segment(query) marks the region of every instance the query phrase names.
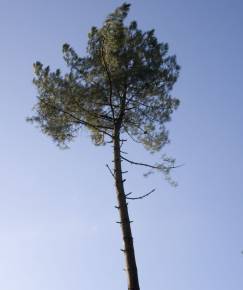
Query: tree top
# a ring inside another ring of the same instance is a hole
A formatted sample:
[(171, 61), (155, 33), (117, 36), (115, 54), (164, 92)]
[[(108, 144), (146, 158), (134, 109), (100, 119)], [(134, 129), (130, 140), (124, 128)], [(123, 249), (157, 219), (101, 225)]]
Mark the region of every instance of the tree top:
[(165, 124), (171, 119), (171, 115), (179, 104), (179, 100), (171, 95), (171, 91), (178, 77), (179, 71), (179, 66), (174, 55), (168, 55), (168, 44), (157, 40), (154, 30), (144, 31), (139, 29), (136, 20), (126, 25), (125, 20), (129, 12), (130, 4), (124, 3), (113, 12), (109, 14), (100, 28), (92, 27), (88, 35), (87, 54), (81, 58), (69, 44), (63, 44), (63, 56), (68, 68), (68, 73), (62, 74), (61, 70), (51, 71), (49, 66), (45, 67), (39, 62), (34, 63), (35, 77), (33, 81), (38, 90), (37, 103), (34, 108), (35, 115), (27, 120), (37, 123), (45, 134), (49, 135), (60, 146), (66, 145), (84, 128), (90, 130), (92, 139), (97, 145), (102, 144), (114, 137), (115, 130), (119, 130), (119, 135), (127, 135), (134, 141), (143, 144), (146, 149), (152, 152), (158, 151), (169, 141), (168, 134)]

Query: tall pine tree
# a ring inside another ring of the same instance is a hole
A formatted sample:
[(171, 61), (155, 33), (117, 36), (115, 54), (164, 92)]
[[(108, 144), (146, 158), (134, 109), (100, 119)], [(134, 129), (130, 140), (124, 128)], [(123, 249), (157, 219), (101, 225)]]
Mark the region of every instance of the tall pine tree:
[(173, 159), (164, 157), (162, 161), (152, 165), (141, 162), (136, 162), (125, 157), (121, 150), (122, 144), (128, 139), (143, 144), (144, 148), (152, 152), (158, 152), (168, 141), (168, 132), (164, 124), (170, 120), (172, 112), (179, 106), (179, 100), (172, 97), (170, 93), (178, 77), (179, 67), (176, 62), (176, 56), (168, 56), (168, 44), (158, 42), (153, 30), (144, 32), (138, 29), (136, 21), (132, 21), (127, 27), (124, 23), (130, 8), (129, 4), (124, 3), (106, 18), (101, 28), (92, 27), (89, 37), (86, 56), (80, 57), (70, 45), (64, 43), (63, 48), (64, 59), (70, 72), (63, 75), (59, 69), (51, 73), (49, 66), (45, 67), (39, 62), (34, 63), (35, 75), (34, 83), (38, 90), (37, 103), (34, 108), (36, 114), (27, 120), (38, 124), (44, 134), (48, 134), (59, 146), (65, 146), (84, 128), (89, 129), (93, 142), (97, 145), (113, 143), (113, 154), (114, 168), (108, 167), (115, 180), (121, 229), (124, 242), (124, 251), (128, 276), (128, 290), (140, 290), (132, 235), (127, 203), (128, 199), (142, 198), (151, 193), (135, 198), (125, 193), (122, 166), (122, 161), (160, 171), (168, 177), (171, 169), (175, 167)]

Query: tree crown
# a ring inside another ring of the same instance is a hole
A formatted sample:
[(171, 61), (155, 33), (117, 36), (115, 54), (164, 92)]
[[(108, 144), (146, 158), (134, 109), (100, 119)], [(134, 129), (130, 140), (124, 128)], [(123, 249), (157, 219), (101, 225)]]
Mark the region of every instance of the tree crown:
[(143, 32), (138, 27), (136, 21), (132, 21), (127, 27), (124, 23), (130, 8), (129, 4), (124, 3), (106, 18), (101, 28), (93, 27), (88, 36), (87, 55), (83, 57), (79, 56), (69, 44), (63, 44), (63, 53), (69, 72), (63, 75), (59, 69), (51, 72), (49, 66), (45, 67), (39, 62), (34, 63), (35, 74), (34, 83), (38, 90), (38, 102), (34, 108), (36, 114), (28, 120), (37, 122), (44, 133), (50, 136), (60, 145), (65, 145), (75, 137), (81, 128), (85, 127), (90, 130), (92, 139), (97, 145), (106, 143), (107, 138), (113, 138), (115, 128), (121, 134), (127, 134), (134, 140), (143, 144), (145, 148), (152, 152), (158, 151), (169, 141), (165, 123), (169, 121), (173, 112), (179, 106), (179, 100), (169, 95), (178, 77), (179, 69), (175, 56), (168, 55), (168, 44), (158, 42), (153, 30)]

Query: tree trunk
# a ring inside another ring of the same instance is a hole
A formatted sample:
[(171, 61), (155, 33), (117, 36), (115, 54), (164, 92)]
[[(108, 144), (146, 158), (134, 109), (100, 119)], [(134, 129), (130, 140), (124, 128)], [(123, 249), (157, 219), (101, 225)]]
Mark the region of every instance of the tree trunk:
[(115, 128), (113, 141), (114, 147), (114, 172), (116, 191), (117, 191), (118, 207), (120, 215), (120, 220), (122, 232), (124, 243), (124, 250), (126, 265), (126, 269), (128, 276), (128, 290), (138, 290), (140, 289), (139, 285), (137, 269), (134, 249), (133, 240), (131, 229), (125, 192), (124, 190), (122, 172), (121, 162), (120, 134), (120, 130), (119, 126)]

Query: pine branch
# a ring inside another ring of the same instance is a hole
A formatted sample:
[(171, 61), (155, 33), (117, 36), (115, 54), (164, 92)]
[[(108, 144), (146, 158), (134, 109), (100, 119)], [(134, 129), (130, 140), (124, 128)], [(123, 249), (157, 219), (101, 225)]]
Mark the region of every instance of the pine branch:
[(138, 197), (128, 197), (127, 198), (128, 194), (126, 195), (126, 199), (133, 200), (137, 200), (142, 199), (149, 196), (151, 194), (156, 190), (154, 189), (151, 190), (151, 191), (146, 194), (143, 195)]
[(123, 127), (125, 131), (132, 140), (137, 143), (141, 144), (143, 143), (139, 141), (132, 136), (129, 132), (125, 126), (123, 126)]
[(115, 177), (115, 176), (113, 172), (107, 163), (106, 166), (111, 174), (114, 179)]
[(112, 117), (111, 117), (107, 115), (109, 113), (105, 114), (101, 114), (97, 113), (94, 111), (87, 110), (79, 103), (75, 100), (75, 99), (71, 101), (75, 102), (78, 107), (83, 111), (89, 115), (94, 116), (97, 118), (102, 119), (107, 121), (111, 121), (113, 120)]
[(145, 163), (136, 162), (128, 159), (121, 155), (121, 159), (122, 159), (133, 165), (137, 165), (151, 168), (152, 169), (163, 170), (164, 168), (168, 169), (172, 169), (177, 168), (182, 166), (183, 165), (173, 166), (168, 166), (168, 167), (162, 164), (156, 165), (158, 166)]
[(112, 138), (112, 134), (109, 134), (109, 133), (105, 131), (105, 129), (112, 130), (113, 128), (111, 127), (95, 125), (91, 123), (81, 119), (77, 118), (76, 116), (69, 112), (53, 104), (51, 104), (42, 99), (39, 98), (40, 101), (44, 101), (46, 105), (50, 106), (60, 112), (69, 116), (75, 120), (75, 122), (86, 126), (86, 127), (90, 127), (95, 129), (101, 133), (107, 135)]

